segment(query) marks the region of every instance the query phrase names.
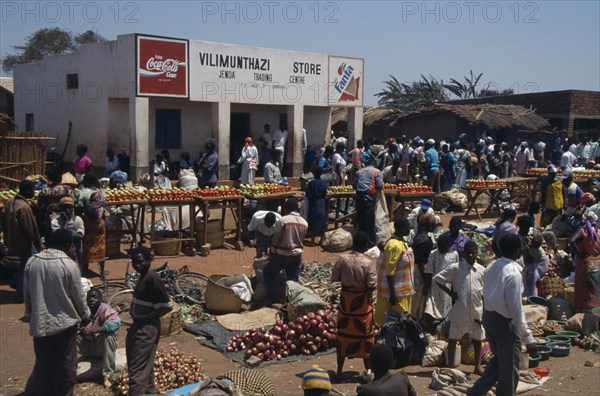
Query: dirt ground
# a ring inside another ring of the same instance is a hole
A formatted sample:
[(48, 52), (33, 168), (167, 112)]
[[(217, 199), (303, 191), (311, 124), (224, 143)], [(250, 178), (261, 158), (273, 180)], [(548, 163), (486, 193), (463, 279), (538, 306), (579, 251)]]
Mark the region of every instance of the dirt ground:
[[(21, 322), (24, 306), (13, 302), (13, 292), (5, 282), (0, 285), (0, 395), (15, 395), (22, 391), (33, 366), (34, 358), (32, 339), (29, 335), (27, 325)], [(569, 394), (592, 395), (600, 395), (600, 367), (585, 367), (585, 361), (600, 362), (600, 354), (589, 352), (574, 348), (568, 358), (552, 358), (540, 365), (550, 369), (551, 379), (543, 386), (527, 394), (534, 395), (564, 395)], [(250, 275), (252, 271), (252, 259), (254, 255), (254, 249), (248, 248), (242, 252), (227, 250), (214, 250), (209, 257), (190, 257), (181, 255), (176, 257), (157, 257), (154, 264), (156, 266), (168, 261), (171, 268), (177, 269), (186, 264), (193, 271), (208, 274), (218, 273), (229, 274), (244, 273)], [(257, 369), (262, 370), (271, 377), (280, 395), (302, 395), (301, 379), (304, 372), (315, 363), (331, 372), (336, 369), (335, 354), (325, 356), (304, 361), (276, 365)], [(184, 332), (178, 335), (161, 338), (160, 345), (168, 350), (176, 346), (178, 350), (192, 354), (202, 360), (205, 373), (211, 377), (239, 367), (227, 359), (220, 353), (200, 345), (191, 334)], [(424, 368), (417, 366), (409, 366), (405, 370), (419, 395), (435, 395), (434, 391), (428, 388), (433, 368)], [(334, 262), (339, 255), (325, 252), (315, 247), (310, 247), (305, 250), (304, 261)], [(94, 394), (99, 396), (112, 394), (93, 382), (77, 385), (76, 395)], [(110, 272), (109, 277), (121, 277), (125, 270), (126, 258), (108, 261), (107, 268)], [(353, 379), (346, 383), (334, 384), (334, 388), (340, 395), (354, 395), (357, 384)], [(345, 366), (345, 371), (357, 375), (363, 369), (361, 360), (348, 360)], [(124, 347), (125, 329), (119, 330), (119, 347)], [(462, 365), (458, 367), (466, 373), (471, 373), (474, 367)], [(442, 216), (443, 221), (446, 226), (450, 217)], [(93, 283), (99, 283), (97, 276), (91, 278)], [(488, 217), (486, 221), (493, 221), (495, 217)], [(469, 220), (475, 220), (474, 216), (469, 216)], [(471, 379), (479, 378), (472, 374)]]

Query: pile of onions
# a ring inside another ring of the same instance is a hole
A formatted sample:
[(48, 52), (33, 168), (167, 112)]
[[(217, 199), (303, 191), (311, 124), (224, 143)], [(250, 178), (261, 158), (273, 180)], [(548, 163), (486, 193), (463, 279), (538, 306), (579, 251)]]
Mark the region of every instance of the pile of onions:
[[(160, 392), (166, 392), (188, 384), (199, 382), (203, 379), (203, 369), (196, 357), (182, 353), (175, 348), (168, 352), (161, 348), (157, 351), (154, 362), (154, 380), (156, 388)], [(128, 391), (128, 371), (124, 370), (118, 378), (112, 384), (113, 391), (121, 395), (127, 395)]]
[(285, 324), (282, 320), (277, 320), (274, 327), (267, 331), (264, 327), (254, 329), (250, 331), (233, 337), (227, 347), (227, 352), (238, 352), (244, 350), (246, 360), (256, 355), (261, 361), (277, 360), (292, 355), (313, 355), (319, 352), (335, 346), (337, 327), (336, 305), (320, 310), (315, 313), (309, 313)]

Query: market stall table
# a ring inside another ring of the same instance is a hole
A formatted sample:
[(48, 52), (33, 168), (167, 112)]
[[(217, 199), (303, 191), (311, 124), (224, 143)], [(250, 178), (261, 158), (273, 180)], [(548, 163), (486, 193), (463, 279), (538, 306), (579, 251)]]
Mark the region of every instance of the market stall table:
[(110, 213), (123, 221), (126, 224), (127, 230), (123, 230), (122, 233), (131, 235), (132, 239), (130, 246), (130, 250), (134, 248), (139, 235), (139, 243), (143, 243), (145, 237), (144, 222), (144, 216), (147, 203), (145, 200), (134, 200), (136, 201), (108, 202), (106, 203), (105, 207), (118, 209), (124, 206), (129, 206), (131, 217), (131, 223), (126, 216), (121, 213)]
[[(151, 245), (156, 244), (176, 242), (195, 241), (194, 234), (194, 228), (193, 224), (195, 216), (195, 199), (190, 200), (168, 201), (148, 201), (151, 210), (150, 239)], [(154, 241), (155, 235), (154, 226), (156, 223), (156, 209), (159, 207), (176, 207), (178, 215), (178, 226), (180, 237), (178, 238), (170, 238), (169, 240), (161, 241)], [(186, 207), (189, 212), (190, 225), (189, 229), (190, 235), (188, 238), (183, 238), (181, 234), (183, 230), (183, 208)]]
[[(432, 199), (435, 193), (431, 192), (405, 193), (399, 190), (395, 190), (385, 189), (384, 194), (386, 198), (391, 198), (391, 202), (395, 201), (399, 203), (399, 204), (396, 210), (400, 210), (400, 217), (406, 217), (406, 206), (409, 204), (420, 204), (421, 201), (426, 198)], [(396, 211), (392, 209), (391, 205), (388, 205), (389, 219), (391, 223), (394, 219), (394, 213)]]
[[(328, 214), (332, 200), (335, 200), (335, 216), (333, 222), (336, 229), (338, 228), (338, 224), (342, 224), (348, 219), (354, 219), (355, 217), (356, 211), (348, 212), (350, 211), (342, 211), (341, 208), (342, 204), (342, 200), (346, 200), (346, 209), (350, 208), (349, 207), (349, 200), (356, 197), (356, 191), (351, 192), (346, 192), (342, 193), (328, 194), (325, 199), (326, 208)], [(329, 223), (329, 216), (328, 221)]]
[(509, 193), (512, 201), (514, 202), (517, 198), (524, 197), (526, 201), (523, 206), (524, 210), (528, 208), (530, 204), (536, 200), (535, 194), (536, 194), (540, 181), (539, 177), (530, 177), (519, 176), (515, 177), (510, 177), (502, 180), (506, 182)]
[(256, 210), (267, 210), (274, 206), (282, 206), (285, 201), (289, 198), (294, 196), (296, 194), (292, 191), (287, 192), (275, 194), (268, 194), (257, 196), (250, 194), (243, 194), (245, 198), (249, 200), (253, 200), (257, 202)]
[(472, 209), (474, 209), (479, 219), (482, 220), (478, 209), (476, 205), (477, 200), (483, 193), (489, 197), (490, 201), (487, 207), (483, 212), (484, 214), (490, 212), (494, 206), (495, 206), (499, 213), (500, 209), (499, 201), (500, 201), (502, 192), (506, 189), (506, 185), (505, 187), (463, 187), (463, 189), (466, 193), (468, 200), (468, 207), (464, 216), (468, 216)]
[[(211, 209), (211, 205), (215, 209), (222, 209), (222, 216), (221, 218), (224, 225), (225, 223), (226, 209), (230, 209), (236, 224), (236, 236), (237, 246), (241, 251), (242, 208), (244, 197), (240, 195), (238, 196), (214, 197), (205, 197), (195, 196), (195, 203), (207, 219)], [(205, 226), (203, 232), (203, 241), (208, 241), (208, 227)]]

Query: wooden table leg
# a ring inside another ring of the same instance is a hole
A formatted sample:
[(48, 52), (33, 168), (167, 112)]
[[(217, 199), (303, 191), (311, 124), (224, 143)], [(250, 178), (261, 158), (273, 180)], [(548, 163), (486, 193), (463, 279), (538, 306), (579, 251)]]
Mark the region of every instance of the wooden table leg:
[(137, 227), (139, 223), (139, 212), (134, 209), (134, 204), (130, 204), (130, 211), (132, 219), (132, 228), (131, 233), (132, 241), (130, 245), (130, 250), (132, 250), (135, 244), (137, 236)]
[(241, 243), (241, 237), (242, 217), (242, 200), (240, 199), (238, 200), (237, 201), (237, 211), (238, 209), (237, 218), (237, 241)]
[(150, 204), (151, 206), (151, 223), (150, 227), (151, 227), (150, 233), (150, 237), (151, 247), (154, 240), (155, 224), (156, 212), (156, 207), (154, 204)]
[(204, 222), (203, 239), (203, 243), (206, 244), (207, 242), (207, 237), (208, 231), (207, 233), (208, 225), (208, 214), (210, 209), (210, 205), (209, 201), (205, 201), (204, 204), (204, 216), (203, 218)]
[(464, 216), (468, 216), (471, 210), (474, 209), (479, 219), (480, 220), (481, 220), (481, 216), (476, 205), (476, 201), (479, 196), (483, 193), (483, 190), (477, 190), (474, 195), (473, 195), (471, 190), (466, 190), (467, 193), (469, 197), (470, 203), (470, 204)]

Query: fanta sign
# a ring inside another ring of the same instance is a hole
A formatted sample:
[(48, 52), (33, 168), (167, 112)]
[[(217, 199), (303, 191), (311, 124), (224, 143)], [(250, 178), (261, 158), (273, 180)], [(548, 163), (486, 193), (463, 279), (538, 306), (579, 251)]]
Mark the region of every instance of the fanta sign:
[(348, 104), (349, 101), (354, 105), (362, 105), (362, 81), (363, 59), (343, 58), (329, 56), (330, 83), (331, 87), (329, 97), (329, 104), (341, 103)]
[(153, 37), (137, 36), (137, 94), (143, 96), (189, 97), (188, 88), (188, 41), (184, 40)]

